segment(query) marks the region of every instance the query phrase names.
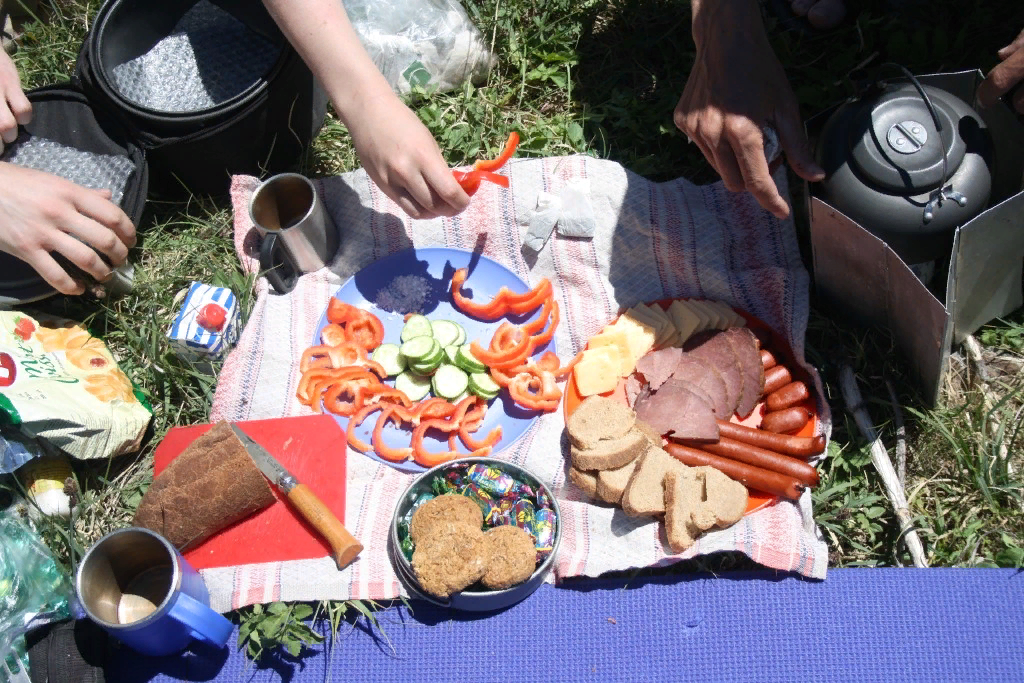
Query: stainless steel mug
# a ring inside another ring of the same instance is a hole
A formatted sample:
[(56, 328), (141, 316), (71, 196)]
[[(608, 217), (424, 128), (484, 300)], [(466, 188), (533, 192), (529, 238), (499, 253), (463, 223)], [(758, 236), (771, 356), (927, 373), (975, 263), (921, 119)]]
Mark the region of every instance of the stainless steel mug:
[(209, 607), (209, 594), (201, 576), (164, 537), (148, 529), (134, 527), (114, 531), (97, 541), (84, 556), (77, 573), (75, 586), (79, 602), (91, 619), (123, 643), (146, 655), (161, 656), (180, 652), (195, 638), (218, 647), (224, 646), (233, 631), (231, 622)]
[(339, 242), (338, 232), (330, 219), (312, 182), (302, 174), (284, 173), (267, 178), (253, 193), (249, 205), (250, 218), (263, 237), (260, 253), (261, 268), (276, 291), (286, 293), (293, 288), (299, 275), (318, 270), (331, 262), (337, 250)]

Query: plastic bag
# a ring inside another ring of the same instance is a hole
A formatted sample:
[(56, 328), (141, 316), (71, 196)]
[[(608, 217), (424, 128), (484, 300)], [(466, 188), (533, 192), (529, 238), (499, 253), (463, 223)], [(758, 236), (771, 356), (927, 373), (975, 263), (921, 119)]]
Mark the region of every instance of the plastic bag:
[(71, 321), (47, 317), (34, 318), (20, 311), (0, 311), (0, 423), (3, 427), (4, 449), (0, 453), (0, 472), (9, 473), (35, 455), (55, 448), (80, 459), (106, 458), (137, 450), (151, 416), (149, 409), (139, 400), (129, 379), (120, 369), (106, 345), (80, 325)]
[(71, 617), (71, 581), (58, 565), (41, 539), (28, 524), (20, 518), (16, 506), (0, 514), (0, 538), (4, 539), (0, 547), (0, 663), (0, 681), (15, 680), (26, 671), (27, 663), (22, 636), (32, 628)]
[(468, 80), (480, 84), (497, 61), (484, 41), (482, 36), (457, 0), (343, 0), (348, 15), (366, 50), (395, 91), (404, 94), (416, 86), (443, 92), (457, 88)]

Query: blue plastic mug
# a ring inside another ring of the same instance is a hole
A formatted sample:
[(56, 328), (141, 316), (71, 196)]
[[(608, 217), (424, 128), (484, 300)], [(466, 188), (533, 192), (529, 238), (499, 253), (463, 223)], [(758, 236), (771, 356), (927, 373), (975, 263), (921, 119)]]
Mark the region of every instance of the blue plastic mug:
[(119, 640), (142, 654), (156, 656), (167, 655), (182, 651), (194, 638), (218, 647), (225, 646), (232, 630), (231, 622), (209, 607), (209, 594), (201, 576), (164, 537), (147, 529), (134, 527), (115, 531), (98, 540), (83, 558), (76, 577), (76, 590), (79, 602), (90, 618)]

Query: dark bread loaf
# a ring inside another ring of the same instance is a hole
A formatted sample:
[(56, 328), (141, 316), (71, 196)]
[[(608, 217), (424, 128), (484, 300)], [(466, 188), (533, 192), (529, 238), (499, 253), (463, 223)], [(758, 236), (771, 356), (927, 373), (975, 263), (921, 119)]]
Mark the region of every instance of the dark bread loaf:
[(274, 503), (276, 499), (271, 487), (228, 424), (222, 421), (191, 443), (182, 453), (172, 460), (143, 497), (133, 521), (133, 525), (147, 528), (162, 535), (180, 550), (196, 545), (222, 529)]

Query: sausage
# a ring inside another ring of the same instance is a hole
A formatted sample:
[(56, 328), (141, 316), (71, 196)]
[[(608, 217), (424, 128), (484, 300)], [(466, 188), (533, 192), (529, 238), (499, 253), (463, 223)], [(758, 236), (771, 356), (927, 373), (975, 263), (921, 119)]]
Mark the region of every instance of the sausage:
[(766, 413), (762, 418), (761, 429), (770, 432), (782, 434), (797, 431), (803, 428), (809, 421), (811, 417), (811, 413), (805, 408), (799, 406), (795, 406), (784, 410)]
[(805, 489), (804, 485), (794, 477), (767, 470), (676, 443), (670, 442), (663, 447), (668, 453), (688, 466), (711, 466), (733, 479), (739, 481), (752, 489), (794, 500), (798, 499)]
[(776, 390), (768, 395), (765, 402), (767, 411), (772, 412), (783, 410), (789, 408), (810, 398), (810, 394), (806, 384), (800, 381), (794, 381)]
[(825, 451), (825, 436), (801, 437), (774, 433), (733, 423), (725, 420), (717, 420), (721, 436), (765, 449), (800, 458), (807, 459)]
[(765, 349), (761, 349), (760, 354), (762, 365), (764, 370), (767, 370), (777, 365), (777, 361), (771, 351)]
[(793, 381), (792, 377), (788, 369), (783, 365), (778, 365), (769, 369), (764, 372), (764, 382), (763, 395), (770, 394)]
[(791, 456), (764, 449), (727, 438), (723, 437), (716, 443), (691, 444), (695, 448), (727, 458), (796, 478), (807, 487), (814, 487), (818, 485), (819, 479), (817, 470), (805, 462)]

